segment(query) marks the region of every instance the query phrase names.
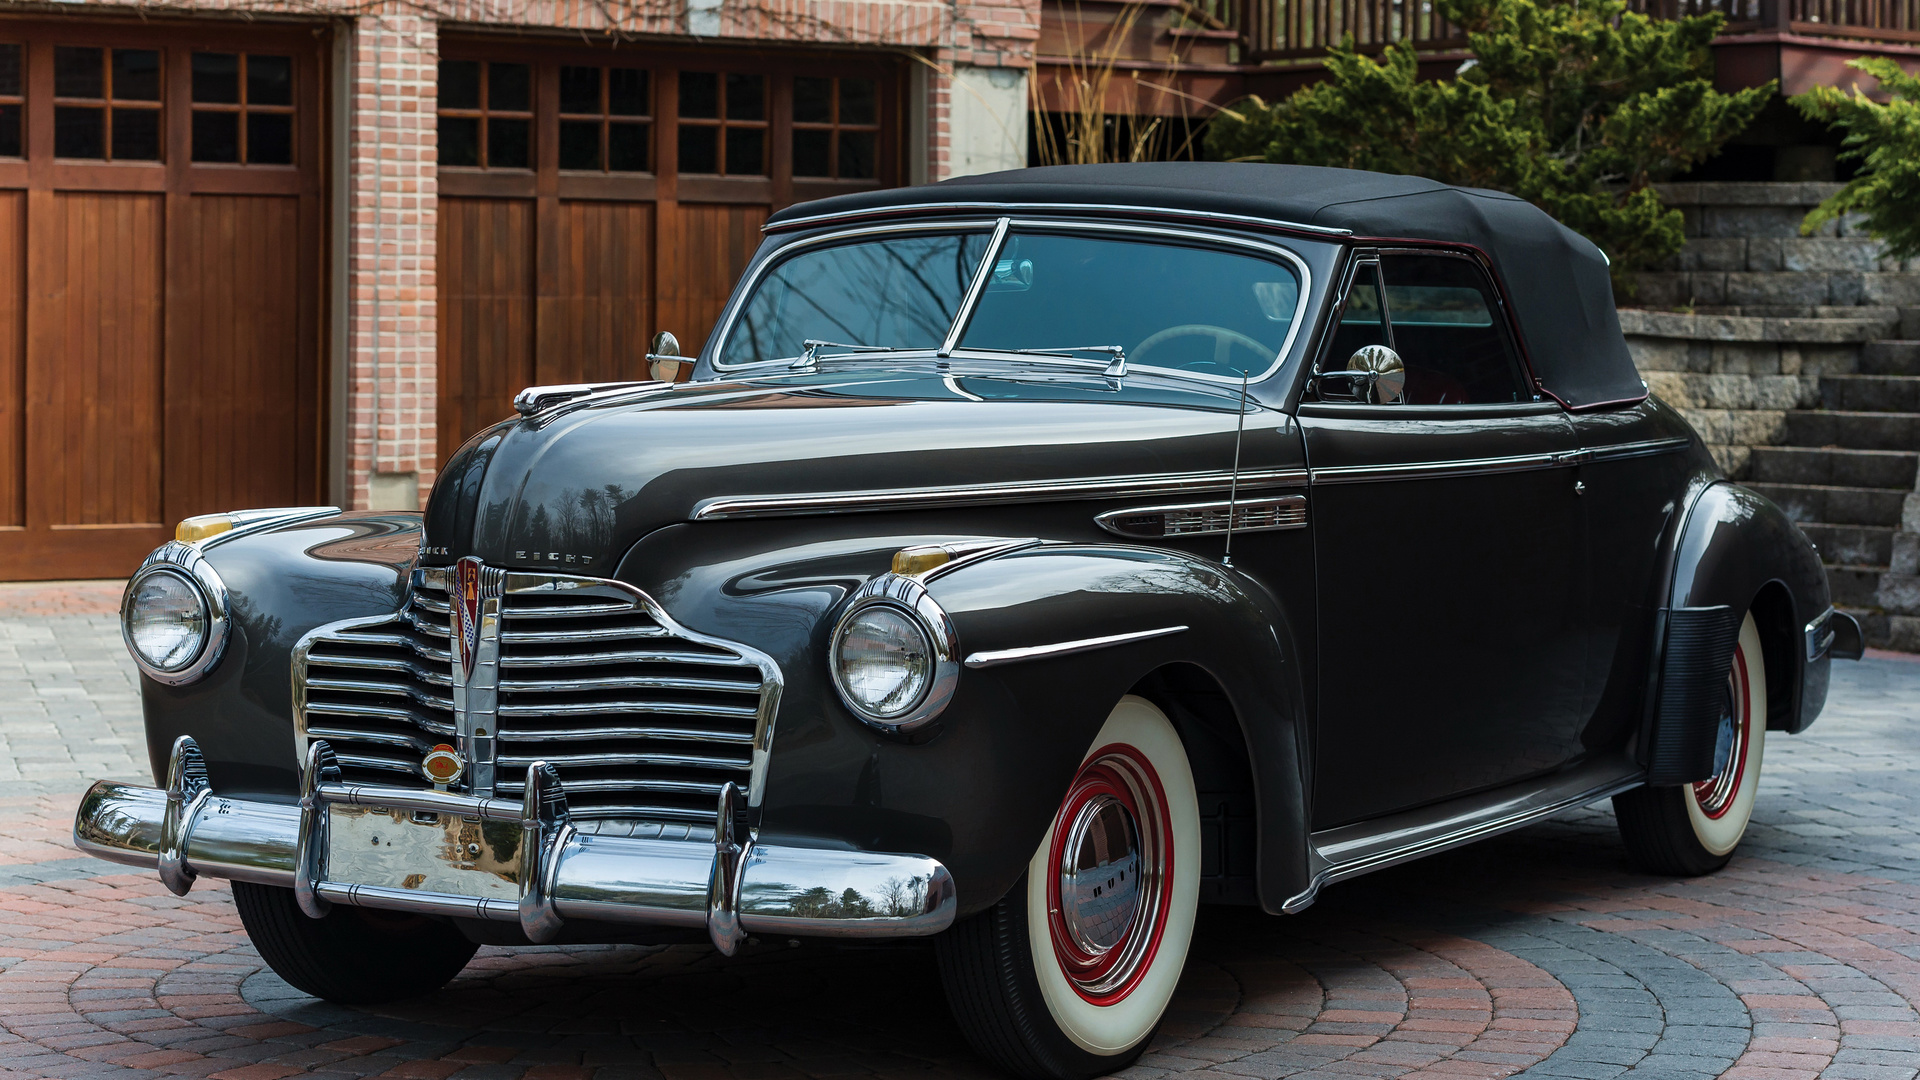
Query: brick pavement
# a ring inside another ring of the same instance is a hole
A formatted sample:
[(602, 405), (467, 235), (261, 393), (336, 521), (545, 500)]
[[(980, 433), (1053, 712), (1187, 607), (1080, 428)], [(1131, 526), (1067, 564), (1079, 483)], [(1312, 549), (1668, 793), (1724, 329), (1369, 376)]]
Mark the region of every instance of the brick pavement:
[[(1472, 1080), (1520, 1075), (1588, 1080), (1916, 1080), (1920, 1059), (1920, 661), (1884, 656), (1840, 666), (1829, 711), (1807, 735), (1770, 739), (1757, 821), (1736, 863), (1714, 877), (1678, 882), (1631, 874), (1604, 806), (1331, 889), (1304, 915), (1281, 919), (1242, 909), (1204, 909), (1193, 956), (1172, 1016), (1129, 1080), (1319, 1077)], [(926, 945), (862, 949), (757, 943), (729, 962), (698, 946), (485, 949), (447, 991), (420, 1001), (360, 1010), (314, 1001), (265, 971), (240, 931), (228, 891), (211, 882), (175, 899), (153, 879), (77, 855), (64, 840), (74, 798), (92, 777), (146, 774), (133, 679), (111, 614), (118, 588), (96, 587), (93, 595), (34, 599), (0, 588), (0, 1076), (273, 1080), (296, 1075), (476, 1080), (790, 1080), (861, 1075), (938, 1078), (986, 1076), (947, 1019)]]

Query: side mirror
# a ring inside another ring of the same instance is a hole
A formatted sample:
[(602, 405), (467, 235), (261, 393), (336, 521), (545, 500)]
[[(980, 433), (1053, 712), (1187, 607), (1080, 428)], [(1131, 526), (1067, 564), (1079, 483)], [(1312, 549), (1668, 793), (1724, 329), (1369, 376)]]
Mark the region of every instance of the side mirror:
[(664, 382), (678, 382), (691, 367), (691, 361), (681, 356), (679, 342), (671, 332), (660, 331), (653, 337), (651, 348), (646, 358), (649, 364), (649, 370), (653, 379)]
[(1378, 404), (1401, 404), (1404, 400), (1406, 374), (1400, 356), (1392, 349), (1383, 345), (1368, 345), (1354, 352), (1347, 362), (1347, 370), (1321, 373), (1314, 378), (1313, 385), (1317, 397), (1323, 401)]

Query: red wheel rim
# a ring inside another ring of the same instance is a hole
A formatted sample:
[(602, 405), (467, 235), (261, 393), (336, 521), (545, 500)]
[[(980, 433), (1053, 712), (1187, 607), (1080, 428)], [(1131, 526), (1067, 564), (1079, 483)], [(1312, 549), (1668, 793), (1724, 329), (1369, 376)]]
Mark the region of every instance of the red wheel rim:
[(1737, 645), (1727, 687), (1732, 714), (1731, 744), (1727, 761), (1715, 776), (1692, 784), (1693, 796), (1701, 811), (1708, 819), (1717, 820), (1723, 817), (1732, 809), (1743, 783), (1748, 746), (1753, 721), (1749, 680), (1743, 649)]
[(1165, 795), (1155, 769), (1139, 750), (1127, 744), (1108, 744), (1090, 756), (1074, 780), (1055, 820), (1048, 860), (1048, 924), (1055, 958), (1069, 985), (1090, 1004), (1109, 1005), (1126, 998), (1150, 967), (1161, 942), (1170, 906), (1174, 855)]

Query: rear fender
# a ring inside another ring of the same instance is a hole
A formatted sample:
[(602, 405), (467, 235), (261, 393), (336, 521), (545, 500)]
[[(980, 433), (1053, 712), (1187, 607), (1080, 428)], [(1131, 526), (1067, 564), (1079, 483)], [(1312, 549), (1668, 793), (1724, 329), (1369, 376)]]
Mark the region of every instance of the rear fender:
[(1831, 606), (1826, 575), (1815, 547), (1776, 504), (1754, 491), (1732, 483), (1718, 482), (1702, 486), (1675, 541), (1669, 598), (1661, 608), (1669, 630), (1658, 638), (1654, 685), (1649, 687), (1649, 718), (1656, 716), (1661, 698), (1671, 695), (1670, 679), (1724, 679), (1725, 667), (1696, 657), (1690, 666), (1702, 669), (1691, 675), (1683, 673), (1686, 649), (1668, 647), (1680, 622), (1715, 618), (1701, 613), (1723, 608), (1736, 636), (1742, 616), (1752, 612), (1761, 634), (1768, 676), (1768, 729), (1796, 733), (1810, 725), (1822, 710), (1827, 692), (1830, 658), (1824, 654), (1810, 660), (1804, 627)]

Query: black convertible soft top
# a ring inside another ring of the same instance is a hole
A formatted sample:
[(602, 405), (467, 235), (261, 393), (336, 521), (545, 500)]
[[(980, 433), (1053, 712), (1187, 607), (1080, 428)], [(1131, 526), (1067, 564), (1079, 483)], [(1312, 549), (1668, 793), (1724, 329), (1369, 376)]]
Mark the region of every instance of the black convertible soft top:
[(804, 218), (948, 202), (979, 204), (1095, 204), (1223, 213), (1287, 223), (1351, 230), (1356, 238), (1429, 240), (1471, 245), (1488, 254), (1512, 303), (1528, 358), (1541, 389), (1574, 409), (1642, 400), (1647, 393), (1621, 335), (1605, 257), (1595, 245), (1520, 198), (1495, 191), (1457, 187), (1418, 177), (1317, 167), (1250, 163), (1171, 162), (1044, 167), (957, 178), (928, 187), (875, 190), (796, 205), (772, 216), (769, 229)]

